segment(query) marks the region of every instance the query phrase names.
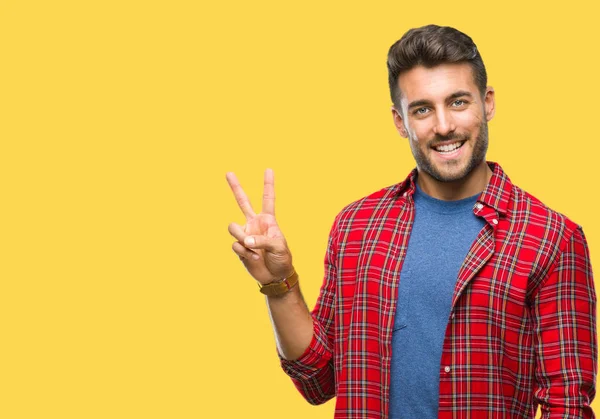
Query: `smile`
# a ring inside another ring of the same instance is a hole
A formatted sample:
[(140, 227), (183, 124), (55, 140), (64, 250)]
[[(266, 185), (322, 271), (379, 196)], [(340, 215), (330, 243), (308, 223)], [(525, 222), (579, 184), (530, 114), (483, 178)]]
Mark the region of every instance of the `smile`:
[(435, 150), (441, 154), (450, 154), (464, 145), (465, 141), (461, 142), (458, 142), (450, 144), (445, 145), (441, 145), (433, 147), (434, 149)]

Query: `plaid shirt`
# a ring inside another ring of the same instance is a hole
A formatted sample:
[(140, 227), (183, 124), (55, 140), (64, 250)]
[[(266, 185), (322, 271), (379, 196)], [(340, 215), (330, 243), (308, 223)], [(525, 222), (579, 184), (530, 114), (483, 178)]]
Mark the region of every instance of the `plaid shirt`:
[[(473, 244), (459, 272), (444, 340), (440, 368), (439, 418), (534, 418), (539, 403), (545, 418), (594, 418), (590, 405), (595, 393), (595, 379), (597, 367), (595, 306), (596, 299), (586, 240), (581, 228), (564, 216), (553, 211), (513, 184), (496, 163), (489, 163), (494, 174), (472, 211), (487, 222)], [(414, 194), (417, 171), (413, 170), (404, 182), (384, 189), (349, 205), (337, 216), (331, 231), (325, 261), (325, 278), (313, 313), (314, 336), (305, 353), (296, 361), (281, 360), (282, 366), (309, 403), (319, 404), (337, 396), (335, 418), (384, 418), (388, 416), (392, 333), (400, 274), (414, 217)]]

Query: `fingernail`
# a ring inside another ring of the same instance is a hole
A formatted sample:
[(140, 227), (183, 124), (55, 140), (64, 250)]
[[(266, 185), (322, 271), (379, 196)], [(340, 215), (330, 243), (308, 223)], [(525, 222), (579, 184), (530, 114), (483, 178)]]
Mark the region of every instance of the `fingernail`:
[(246, 246), (254, 246), (255, 244), (255, 239), (252, 237), (247, 237), (244, 242)]
[(257, 260), (259, 259), (259, 255), (255, 254), (253, 254), (252, 257), (253, 260)]

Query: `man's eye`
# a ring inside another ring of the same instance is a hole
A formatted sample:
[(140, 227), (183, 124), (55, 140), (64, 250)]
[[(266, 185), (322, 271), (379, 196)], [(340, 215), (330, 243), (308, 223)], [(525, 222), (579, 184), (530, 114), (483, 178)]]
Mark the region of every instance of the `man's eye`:
[(423, 115), (427, 113), (428, 111), (428, 109), (424, 107), (422, 107), (417, 109), (416, 109), (414, 113), (418, 115)]
[(458, 107), (461, 106), (462, 106), (467, 103), (464, 100), (458, 99), (453, 102), (453, 105)]

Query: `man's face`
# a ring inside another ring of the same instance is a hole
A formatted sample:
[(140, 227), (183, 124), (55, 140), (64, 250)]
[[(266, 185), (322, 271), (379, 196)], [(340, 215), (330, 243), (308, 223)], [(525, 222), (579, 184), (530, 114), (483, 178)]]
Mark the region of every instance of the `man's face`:
[(475, 83), (471, 66), (467, 62), (459, 64), (442, 64), (432, 68), (416, 67), (400, 75), (398, 81), (401, 94), (401, 110), (393, 109), (395, 125), (402, 136), (409, 139), (410, 146), (420, 172), (442, 182), (451, 182), (463, 179), (476, 167), (485, 161), (488, 141), (487, 122), (494, 116), (494, 90), (488, 87), (483, 98)]

